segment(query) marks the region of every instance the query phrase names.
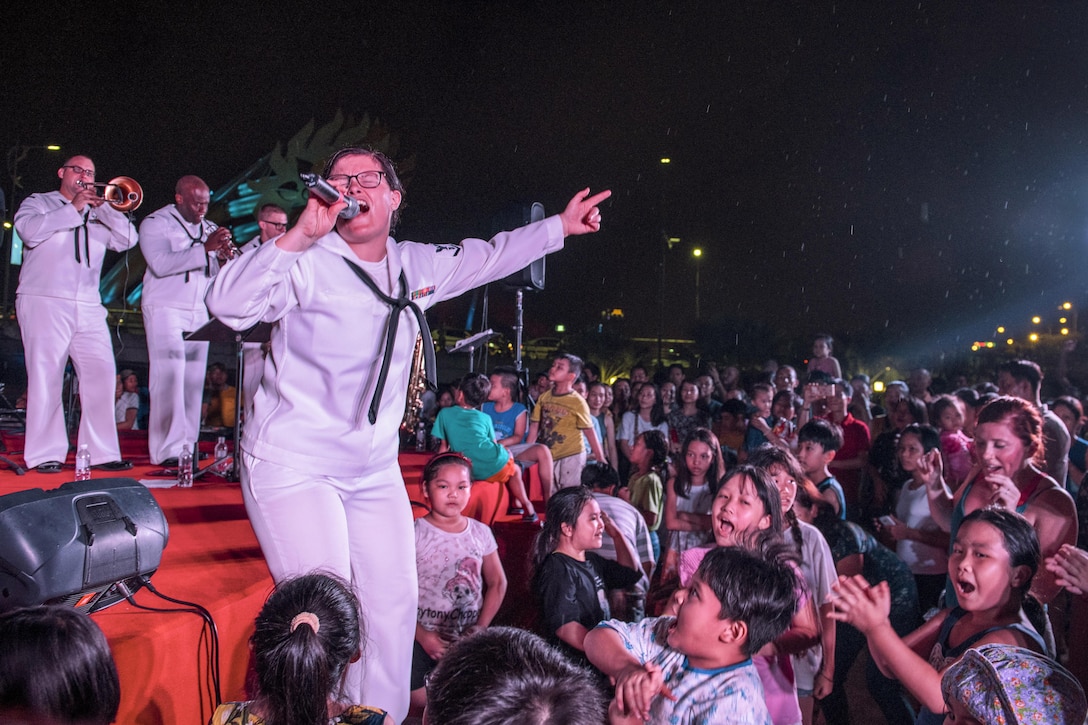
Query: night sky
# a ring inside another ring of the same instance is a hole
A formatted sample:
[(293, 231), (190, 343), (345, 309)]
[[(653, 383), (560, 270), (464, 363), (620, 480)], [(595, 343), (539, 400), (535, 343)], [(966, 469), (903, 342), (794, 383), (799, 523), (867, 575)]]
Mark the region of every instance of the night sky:
[[(539, 200), (553, 213), (581, 186), (613, 189), (601, 234), (575, 240), (548, 261), (548, 291), (526, 298), (530, 328), (543, 335), (546, 324), (586, 325), (607, 308), (623, 308), (629, 332), (657, 335), (665, 235), (682, 239), (666, 255), (665, 336), (690, 335), (694, 327), (694, 247), (701, 247), (701, 311), (704, 322), (737, 321), (756, 348), (767, 331), (802, 355), (815, 331), (831, 331), (840, 341), (893, 354), (929, 354), (991, 337), (996, 323), (1023, 328), (1031, 314), (1053, 315), (1062, 299), (1088, 304), (1084, 248), (1088, 227), (1088, 3), (836, 3), (674, 2), (381, 2), (261, 5), (226, 12), (231, 3), (170, 3), (126, 14), (110, 3), (25, 3), (7, 14), (0, 89), (0, 143), (55, 143), (93, 155), (102, 181), (120, 173), (138, 178), (148, 195), (139, 217), (171, 201), (173, 183), (181, 174), (198, 173), (214, 188), (225, 183), (311, 120), (326, 124), (338, 112), (378, 119), (400, 138), (399, 156), (417, 157), (398, 238), (437, 242), (490, 233), (491, 215), (513, 201)], [(56, 159), (34, 150), (20, 168), (27, 192), (55, 188)], [(492, 296), (493, 310), (509, 308), (510, 294)]]

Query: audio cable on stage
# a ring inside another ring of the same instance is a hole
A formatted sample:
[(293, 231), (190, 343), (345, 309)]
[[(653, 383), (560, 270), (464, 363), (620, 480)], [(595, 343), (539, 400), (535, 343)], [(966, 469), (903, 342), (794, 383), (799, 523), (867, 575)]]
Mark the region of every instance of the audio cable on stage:
[(211, 614), (207, 609), (199, 604), (173, 598), (158, 591), (147, 576), (139, 576), (140, 583), (156, 596), (171, 603), (182, 605), (182, 608), (162, 608), (146, 606), (136, 602), (132, 592), (123, 581), (117, 583), (118, 588), (132, 606), (143, 610), (155, 612), (186, 612), (198, 614), (207, 626), (207, 628), (202, 627), (202, 638), (205, 631), (209, 632), (209, 641), (208, 648), (210, 663), (210, 675), (213, 688), (215, 701), (212, 707), (213, 711), (222, 701), (220, 678), (220, 659), (218, 630)]

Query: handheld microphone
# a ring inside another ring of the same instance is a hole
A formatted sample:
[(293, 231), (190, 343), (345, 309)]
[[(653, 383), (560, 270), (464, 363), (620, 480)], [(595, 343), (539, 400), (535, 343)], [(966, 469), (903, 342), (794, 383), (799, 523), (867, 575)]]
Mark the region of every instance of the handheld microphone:
[(300, 177), (306, 187), (319, 198), (329, 204), (333, 204), (342, 198), (348, 205), (339, 212), (339, 218), (350, 219), (359, 214), (360, 207), (357, 199), (343, 195), (329, 184), (324, 178), (317, 174), (301, 173)]

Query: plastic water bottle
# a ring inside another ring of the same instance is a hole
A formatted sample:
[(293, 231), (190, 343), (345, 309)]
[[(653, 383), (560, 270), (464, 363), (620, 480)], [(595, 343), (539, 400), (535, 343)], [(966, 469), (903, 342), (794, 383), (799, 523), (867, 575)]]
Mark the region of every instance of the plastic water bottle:
[(428, 439), (425, 421), (420, 420), (417, 425), (415, 444), (415, 448), (417, 452), (425, 452), (427, 448)]
[(76, 456), (75, 480), (82, 481), (91, 479), (91, 456), (87, 444), (80, 444)]
[(178, 456), (178, 466), (177, 483), (178, 487), (192, 487), (193, 483), (193, 463), (192, 444), (185, 442)]
[(231, 465), (229, 460), (227, 460), (228, 454), (228, 448), (225, 436), (219, 436), (214, 451), (215, 465), (214, 472), (219, 475), (225, 475), (229, 474)]

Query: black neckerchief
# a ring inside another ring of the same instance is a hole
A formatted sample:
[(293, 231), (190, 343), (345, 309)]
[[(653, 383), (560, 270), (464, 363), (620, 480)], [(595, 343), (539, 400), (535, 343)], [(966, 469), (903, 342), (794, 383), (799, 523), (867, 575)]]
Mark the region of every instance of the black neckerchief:
[(82, 231), (87, 266), (91, 267), (91, 257), (89, 247), (89, 236), (87, 227), (89, 211), (85, 209), (80, 213), (82, 218), (81, 225), (74, 229), (74, 249), (75, 259), (78, 265), (82, 263), (80, 249), (80, 232)]
[[(203, 220), (199, 221), (200, 229), (198, 236), (194, 237), (190, 235), (182, 219), (172, 213), (171, 215), (178, 223), (187, 237), (190, 241), (190, 248), (198, 244), (203, 244), (204, 228)], [(210, 261), (205, 253), (206, 260), (205, 265), (205, 277), (210, 277)], [(190, 278), (190, 272), (186, 270), (185, 277), (185, 282), (188, 283)]]
[(424, 360), (428, 386), (433, 390), (437, 389), (436, 363), (433, 343), (424, 313), (415, 303), (408, 298), (408, 288), (405, 275), (402, 269), (399, 278), (400, 297), (393, 297), (382, 292), (365, 271), (347, 259), (343, 258), (346, 264), (375, 295), (392, 308), (387, 326), (385, 349), (374, 396), (369, 407), (368, 419), (371, 424), (375, 424), (391, 361), (401, 312), (405, 309), (410, 309), (416, 317), (423, 343)]

